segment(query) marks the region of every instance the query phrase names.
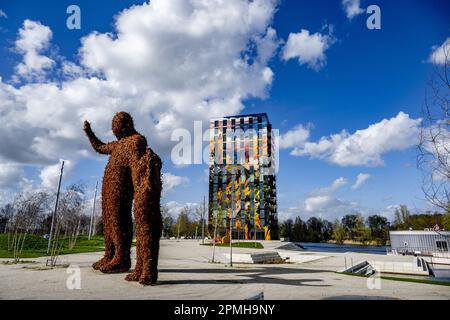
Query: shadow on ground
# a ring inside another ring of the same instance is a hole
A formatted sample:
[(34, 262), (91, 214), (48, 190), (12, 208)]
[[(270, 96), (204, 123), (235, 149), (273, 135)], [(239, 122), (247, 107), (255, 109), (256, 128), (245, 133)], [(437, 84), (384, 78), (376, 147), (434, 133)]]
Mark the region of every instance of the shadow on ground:
[[(158, 280), (158, 285), (192, 284), (250, 284), (254, 283), (261, 284), (273, 284), (295, 286), (312, 286), (329, 287), (329, 285), (318, 284), (324, 280), (318, 279), (284, 279), (275, 277), (278, 275), (288, 274), (290, 275), (328, 272), (324, 270), (310, 270), (294, 268), (277, 268), (270, 267), (266, 268), (234, 269), (214, 269), (210, 268), (200, 269), (161, 269), (159, 273), (179, 273), (202, 274), (217, 274), (218, 278), (204, 279), (192, 279), (170, 280)], [(232, 274), (239, 277), (238, 279), (217, 279), (225, 274)]]
[(324, 298), (322, 299), (325, 300), (400, 300), (400, 299), (392, 297), (381, 296), (377, 296), (357, 295), (340, 295), (338, 296), (332, 296)]

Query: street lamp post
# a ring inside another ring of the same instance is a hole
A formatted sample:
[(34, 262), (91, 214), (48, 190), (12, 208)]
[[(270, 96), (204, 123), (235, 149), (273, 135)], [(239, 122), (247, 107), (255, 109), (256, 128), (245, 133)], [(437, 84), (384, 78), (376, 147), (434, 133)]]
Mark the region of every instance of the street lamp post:
[(202, 216), (202, 244), (204, 244), (204, 237), (205, 239), (204, 233), (205, 217), (206, 210), (205, 201), (205, 195), (203, 198)]
[(55, 207), (52, 217), (50, 232), (48, 243), (47, 254), (51, 253), (50, 252), (52, 240), (52, 236), (55, 222), (56, 214), (58, 206), (59, 197), (61, 184), (63, 173), (64, 165), (64, 161), (62, 161), (61, 169), (60, 174), (57, 192), (56, 198)]
[(93, 204), (93, 208), (91, 216), (90, 224), (89, 229), (88, 240), (91, 240), (93, 225), (95, 210), (96, 200), (98, 184), (98, 179), (96, 182), (94, 197)]
[(217, 235), (217, 230), (218, 216), (218, 212), (217, 210), (213, 210), (215, 211), (215, 222), (214, 233), (213, 244), (213, 248), (212, 263), (216, 262), (214, 261), (215, 257), (215, 243)]
[(230, 240), (230, 267), (234, 266), (233, 265), (232, 256), (232, 232), (233, 220), (233, 216), (235, 209), (235, 177), (233, 173), (232, 177), (232, 181), (231, 181), (233, 189), (232, 192), (231, 206), (230, 219), (230, 232), (229, 230), (230, 237), (229, 242)]

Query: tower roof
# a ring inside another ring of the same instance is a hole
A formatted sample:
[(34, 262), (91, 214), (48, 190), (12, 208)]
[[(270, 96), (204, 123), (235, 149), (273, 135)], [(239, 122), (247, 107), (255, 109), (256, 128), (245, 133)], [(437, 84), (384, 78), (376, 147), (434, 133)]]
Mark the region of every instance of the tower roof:
[(212, 118), (211, 121), (223, 119), (238, 118), (253, 117), (257, 117), (259, 116), (264, 117), (269, 123), (269, 119), (267, 113), (256, 113), (252, 114), (245, 114), (239, 115), (225, 116), (216, 118)]

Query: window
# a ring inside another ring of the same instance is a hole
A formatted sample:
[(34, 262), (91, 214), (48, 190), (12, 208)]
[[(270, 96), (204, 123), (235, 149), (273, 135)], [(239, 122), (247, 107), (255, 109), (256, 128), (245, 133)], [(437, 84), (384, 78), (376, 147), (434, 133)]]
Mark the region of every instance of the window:
[(444, 252), (448, 252), (448, 245), (447, 241), (443, 240), (436, 240), (436, 244), (438, 251)]

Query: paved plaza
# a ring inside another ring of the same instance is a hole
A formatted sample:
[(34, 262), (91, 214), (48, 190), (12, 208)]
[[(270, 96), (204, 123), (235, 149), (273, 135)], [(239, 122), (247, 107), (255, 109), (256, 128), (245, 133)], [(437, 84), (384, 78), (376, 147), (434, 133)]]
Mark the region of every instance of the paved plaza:
[[(12, 265), (0, 264), (0, 299), (202, 299), (247, 299), (263, 291), (265, 299), (450, 299), (450, 287), (445, 286), (384, 280), (378, 286), (366, 278), (337, 274), (336, 271), (344, 268), (345, 264), (355, 263), (365, 260), (411, 262), (411, 257), (350, 253), (318, 253), (302, 251), (285, 250), (280, 252), (283, 257), (298, 254), (304, 255), (303, 259), (297, 257), (293, 263), (259, 265), (235, 264), (231, 268), (226, 261), (225, 254), (230, 252), (228, 247), (216, 247), (216, 260), (221, 263), (210, 263), (213, 248), (209, 246), (201, 246), (198, 240), (162, 240), (161, 244), (160, 259), (160, 278), (157, 286), (143, 286), (137, 283), (124, 281), (125, 274), (103, 274), (91, 268), (91, 264), (101, 257), (102, 253), (86, 253), (61, 256), (59, 262), (64, 265), (52, 270), (44, 268), (46, 257), (26, 260), (35, 262)], [(233, 248), (234, 253), (270, 252), (285, 244), (277, 241), (263, 242), (265, 249), (253, 249)], [(67, 281), (75, 267), (80, 267), (80, 289), (68, 289)], [(67, 265), (72, 266), (68, 271)]]

